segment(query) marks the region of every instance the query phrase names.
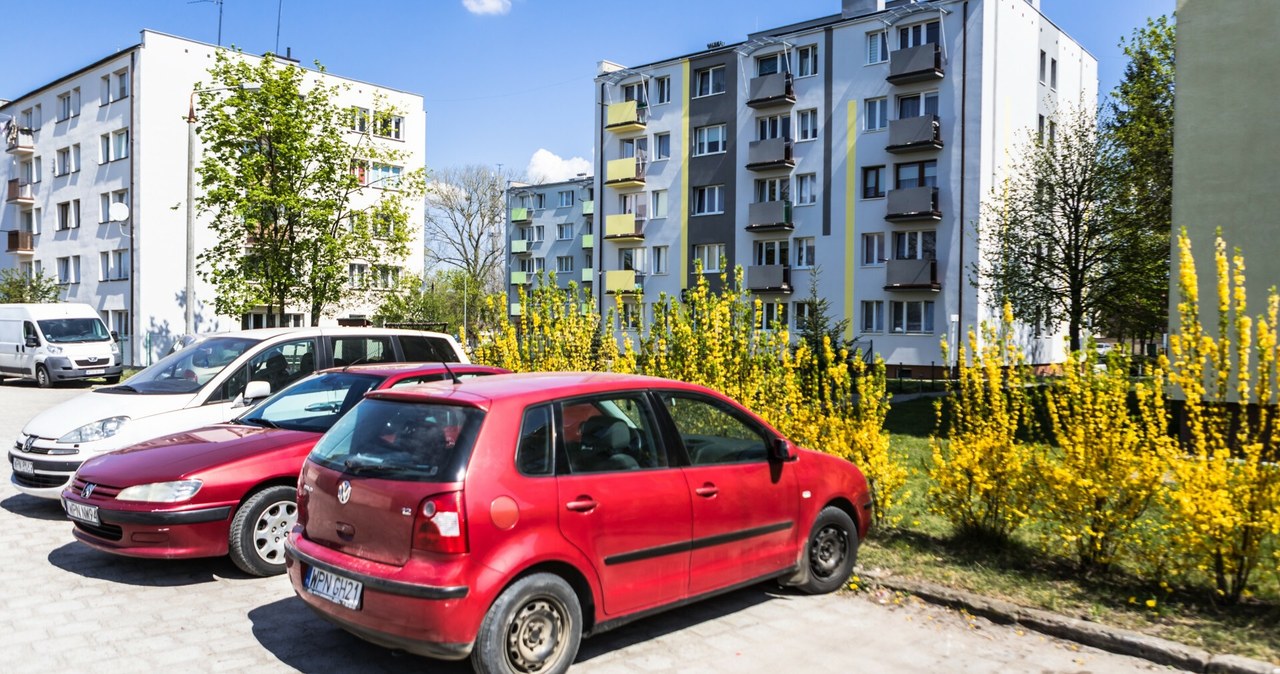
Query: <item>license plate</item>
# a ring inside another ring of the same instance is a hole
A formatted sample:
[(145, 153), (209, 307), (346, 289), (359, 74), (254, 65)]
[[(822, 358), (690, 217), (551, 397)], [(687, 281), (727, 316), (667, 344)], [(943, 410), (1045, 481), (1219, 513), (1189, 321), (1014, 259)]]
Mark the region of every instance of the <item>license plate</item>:
[(34, 473), (34, 463), (29, 460), (14, 458), (12, 464), (13, 471), (21, 473), (32, 474)]
[(79, 521), (95, 525), (100, 525), (97, 506), (87, 505), (64, 499), (64, 508), (69, 518)]
[(86, 376), (101, 375), (105, 374), (106, 369), (90, 369), (85, 371)]
[(306, 589), (316, 595), (353, 610), (358, 610), (360, 606), (363, 583), (314, 567), (310, 567), (305, 584)]

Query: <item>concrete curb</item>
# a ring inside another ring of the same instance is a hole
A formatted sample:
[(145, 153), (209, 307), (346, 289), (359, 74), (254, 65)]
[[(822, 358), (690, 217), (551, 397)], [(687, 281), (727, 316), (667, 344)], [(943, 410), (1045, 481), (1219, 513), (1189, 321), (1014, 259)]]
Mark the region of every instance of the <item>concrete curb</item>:
[(1280, 666), (1261, 661), (1228, 654), (1214, 654), (1202, 649), (1132, 631), (1072, 618), (926, 582), (894, 578), (863, 571), (862, 576), (883, 587), (912, 594), (927, 602), (965, 611), (1000, 624), (1014, 624), (1049, 635), (1111, 652), (1145, 659), (1157, 664), (1174, 666), (1184, 670), (1206, 674), (1280, 674)]

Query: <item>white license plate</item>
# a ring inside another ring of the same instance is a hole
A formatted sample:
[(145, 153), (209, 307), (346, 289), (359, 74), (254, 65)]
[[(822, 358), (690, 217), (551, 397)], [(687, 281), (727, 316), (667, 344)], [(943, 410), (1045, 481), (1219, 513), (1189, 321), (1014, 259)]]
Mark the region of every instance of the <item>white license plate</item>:
[(29, 460), (14, 458), (12, 464), (13, 471), (21, 473), (30, 474), (34, 474), (34, 463)]
[(64, 508), (69, 518), (79, 521), (95, 525), (100, 525), (97, 506), (87, 505), (64, 499)]
[(85, 371), (86, 376), (101, 375), (105, 374), (106, 369), (90, 369)]
[(305, 584), (306, 589), (316, 595), (353, 610), (359, 610), (363, 586), (361, 582), (351, 579), (314, 567), (310, 567)]

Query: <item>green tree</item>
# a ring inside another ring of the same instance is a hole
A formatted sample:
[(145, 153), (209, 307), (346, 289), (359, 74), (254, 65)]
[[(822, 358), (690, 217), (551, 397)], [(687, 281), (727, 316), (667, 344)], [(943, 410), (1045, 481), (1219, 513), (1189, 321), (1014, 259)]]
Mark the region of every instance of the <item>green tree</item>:
[(424, 170), (393, 172), (390, 167), (402, 165), (406, 153), (374, 138), (372, 134), (391, 124), (396, 111), (376, 100), (372, 119), (362, 109), (345, 107), (337, 102), (347, 86), (328, 86), (319, 76), (295, 65), (278, 63), (270, 54), (260, 59), (219, 52), (209, 72), (211, 83), (196, 85), (201, 111), (198, 130), (204, 149), (197, 171), (204, 192), (197, 204), (209, 216), (218, 242), (200, 254), (200, 275), (218, 288), (214, 307), (219, 314), (236, 315), (266, 304), (282, 320), (287, 307), (304, 306), (313, 325), (345, 303), (367, 298), (365, 283), (350, 283), (348, 263), (359, 261), (378, 278), (380, 267), (399, 261), (410, 252), (409, 205), (423, 192)]
[(0, 269), (0, 303), (48, 303), (57, 302), (61, 293), (61, 289), (54, 278), (42, 272), (32, 275), (15, 268)]

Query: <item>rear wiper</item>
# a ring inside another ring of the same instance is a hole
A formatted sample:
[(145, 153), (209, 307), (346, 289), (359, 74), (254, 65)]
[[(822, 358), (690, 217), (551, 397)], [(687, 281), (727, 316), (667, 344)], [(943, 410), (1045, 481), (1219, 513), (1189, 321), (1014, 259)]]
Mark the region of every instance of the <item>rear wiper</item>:
[(359, 474), (365, 470), (384, 467), (383, 463), (370, 463), (354, 458), (347, 458), (343, 463), (346, 471), (354, 475)]
[(267, 419), (259, 417), (260, 418), (242, 418), (238, 421), (242, 423), (261, 426), (263, 427), (277, 429), (281, 427), (277, 424)]
[(112, 386), (95, 389), (100, 392), (117, 392), (138, 393), (139, 391), (135, 388), (126, 384)]

